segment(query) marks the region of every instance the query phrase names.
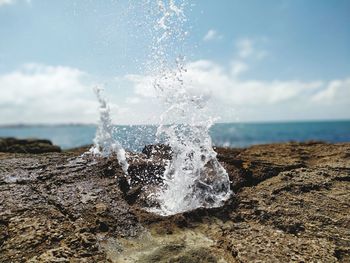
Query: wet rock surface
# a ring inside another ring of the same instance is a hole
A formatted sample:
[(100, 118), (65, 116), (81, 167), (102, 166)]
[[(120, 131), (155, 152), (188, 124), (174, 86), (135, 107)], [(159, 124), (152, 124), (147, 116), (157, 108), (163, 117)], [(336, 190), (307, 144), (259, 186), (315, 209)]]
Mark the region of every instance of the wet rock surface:
[(161, 147), (149, 147), (139, 154), (129, 153), (129, 175), (125, 177), (114, 156), (108, 159), (95, 159), (88, 155), (81, 156), (82, 149), (60, 153), (31, 154), (0, 152), (0, 262), (292, 262), (350, 262), (350, 144), (329, 144), (318, 142), (305, 143), (289, 143), (254, 146), (246, 149), (217, 149), (219, 160), (228, 171), (235, 194), (222, 208), (208, 209), (203, 208), (167, 217), (162, 217), (143, 210), (148, 191), (160, 184), (168, 149)]

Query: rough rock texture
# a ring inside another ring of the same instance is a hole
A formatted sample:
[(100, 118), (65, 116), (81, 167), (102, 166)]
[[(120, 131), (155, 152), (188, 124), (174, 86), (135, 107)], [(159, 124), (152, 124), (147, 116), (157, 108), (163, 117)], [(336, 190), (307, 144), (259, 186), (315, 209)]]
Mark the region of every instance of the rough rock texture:
[(0, 153), (0, 262), (195, 262), (350, 262), (350, 144), (328, 144), (317, 142), (261, 145), (243, 149), (217, 149), (219, 159), (229, 173), (235, 193), (224, 207), (213, 209), (200, 209), (168, 217), (155, 215), (144, 210), (145, 192), (161, 183), (160, 173), (164, 170), (164, 157), (168, 154), (162, 152), (163, 147), (149, 147), (141, 154), (129, 154), (130, 169), (128, 177), (124, 176), (115, 158), (95, 160), (88, 155), (80, 156), (82, 150), (59, 153), (34, 154)]
[(37, 139), (25, 139), (5, 138), (0, 138), (0, 152), (21, 153), (30, 153), (35, 154), (53, 152), (61, 152), (61, 150), (59, 146), (53, 145), (51, 141), (47, 140)]

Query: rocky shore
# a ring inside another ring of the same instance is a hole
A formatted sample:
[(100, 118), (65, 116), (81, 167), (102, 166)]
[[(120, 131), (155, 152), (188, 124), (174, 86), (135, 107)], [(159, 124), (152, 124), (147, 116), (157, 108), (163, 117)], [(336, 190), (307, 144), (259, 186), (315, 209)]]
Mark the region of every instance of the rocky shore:
[(217, 262), (350, 262), (350, 143), (330, 144), (320, 142), (261, 145), (242, 149), (217, 148), (218, 159), (228, 171), (235, 194), (223, 207), (214, 209), (200, 209), (168, 217), (162, 217), (145, 211), (146, 199), (144, 193), (160, 180), (159, 174), (164, 168), (164, 159), (170, 157), (165, 147), (146, 147), (142, 153), (137, 154), (129, 153), (129, 178), (125, 177), (115, 158), (95, 160), (89, 155), (81, 156), (85, 148), (62, 152), (48, 141), (24, 140), (20, 141), (0, 139), (0, 262)]

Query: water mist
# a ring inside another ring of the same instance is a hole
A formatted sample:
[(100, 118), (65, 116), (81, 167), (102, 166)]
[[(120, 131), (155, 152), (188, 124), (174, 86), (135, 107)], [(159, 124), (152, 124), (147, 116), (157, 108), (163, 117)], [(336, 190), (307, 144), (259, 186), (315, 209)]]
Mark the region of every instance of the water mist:
[(172, 150), (172, 158), (168, 162), (163, 177), (164, 186), (155, 196), (161, 208), (151, 210), (163, 215), (169, 215), (201, 207), (219, 207), (230, 197), (230, 184), (227, 172), (217, 160), (216, 153), (213, 149), (209, 129), (215, 120), (207, 114), (207, 98), (200, 95), (191, 93), (188, 88), (189, 83), (186, 78), (187, 71), (184, 57), (181, 53), (187, 33), (184, 28), (187, 21), (184, 11), (186, 7), (186, 1), (173, 1), (159, 0), (153, 35), (153, 50), (151, 57), (152, 70), (155, 77), (154, 86), (161, 101), (166, 109), (161, 116), (160, 121), (161, 123), (157, 130), (157, 137), (161, 140), (165, 140)]
[(115, 138), (114, 133), (115, 129), (112, 123), (110, 115), (110, 109), (105, 98), (102, 95), (102, 88), (98, 87), (94, 87), (94, 91), (97, 97), (99, 104), (99, 112), (100, 116), (98, 126), (94, 140), (94, 146), (90, 149), (90, 153), (96, 156), (101, 156), (106, 157), (112, 154), (116, 154), (118, 161), (122, 168), (125, 174), (127, 174), (128, 168), (128, 164), (126, 158), (125, 151), (119, 142)]

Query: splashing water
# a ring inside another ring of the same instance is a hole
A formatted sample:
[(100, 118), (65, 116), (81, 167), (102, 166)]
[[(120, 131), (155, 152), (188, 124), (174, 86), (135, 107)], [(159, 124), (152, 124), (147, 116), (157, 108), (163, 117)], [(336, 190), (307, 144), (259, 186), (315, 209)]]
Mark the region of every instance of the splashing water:
[(128, 168), (128, 164), (126, 158), (125, 150), (123, 148), (113, 135), (115, 130), (110, 115), (110, 109), (105, 99), (102, 95), (102, 88), (98, 87), (95, 87), (94, 90), (95, 93), (99, 102), (99, 109), (100, 117), (99, 121), (98, 126), (94, 140), (94, 146), (90, 149), (90, 153), (96, 156), (101, 156), (105, 157), (110, 155), (116, 152), (118, 161), (122, 168), (125, 174), (127, 174)]
[[(217, 159), (209, 133), (209, 129), (215, 120), (207, 114), (207, 99), (203, 96), (194, 94), (189, 91), (185, 76), (186, 75), (185, 58), (178, 54), (188, 33), (183, 30), (186, 19), (184, 12), (186, 2), (181, 0), (177, 6), (174, 0), (158, 0), (158, 14), (154, 33), (152, 58), (155, 75), (154, 86), (157, 91), (158, 96), (166, 107), (166, 111), (161, 116), (161, 123), (157, 130), (157, 138), (165, 138), (166, 142), (172, 149), (172, 158), (168, 163), (163, 176), (164, 186), (156, 195), (156, 199), (160, 204), (160, 208), (151, 210), (163, 215), (169, 215), (201, 207), (219, 207), (230, 197), (230, 183), (227, 173)], [(173, 63), (172, 57), (177, 57)]]

